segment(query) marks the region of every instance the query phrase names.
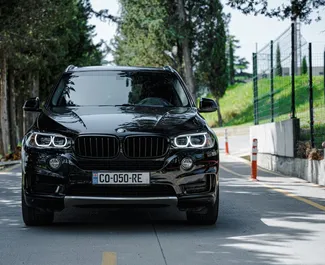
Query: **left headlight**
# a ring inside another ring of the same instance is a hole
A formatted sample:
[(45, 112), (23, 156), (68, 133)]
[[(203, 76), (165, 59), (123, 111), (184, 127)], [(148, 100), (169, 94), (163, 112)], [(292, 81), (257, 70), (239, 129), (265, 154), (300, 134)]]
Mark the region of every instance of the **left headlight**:
[(180, 135), (178, 136), (173, 139), (173, 143), (174, 147), (179, 148), (209, 148), (213, 147), (215, 143), (215, 139), (208, 133), (197, 133), (195, 134), (190, 134)]
[(34, 132), (28, 137), (27, 141), (27, 145), (32, 147), (43, 148), (50, 148), (65, 149), (70, 147), (72, 142), (71, 139), (65, 136), (58, 134), (35, 132)]

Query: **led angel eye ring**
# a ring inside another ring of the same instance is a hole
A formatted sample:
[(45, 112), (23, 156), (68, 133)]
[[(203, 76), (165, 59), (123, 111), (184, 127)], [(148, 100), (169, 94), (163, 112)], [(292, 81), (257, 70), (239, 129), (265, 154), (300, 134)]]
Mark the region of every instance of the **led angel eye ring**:
[[(176, 147), (183, 148), (188, 146), (190, 141), (188, 136), (178, 136), (178, 138), (177, 136), (174, 140), (174, 143)], [(185, 145), (181, 145), (177, 144), (177, 139), (180, 138), (183, 137), (185, 138), (186, 137), (187, 141)]]
[(52, 141), (52, 137), (50, 135), (50, 139), (51, 139), (48, 145), (42, 145), (38, 143), (37, 138), (39, 135), (48, 136), (48, 135), (39, 134), (35, 134), (35, 142), (37, 146), (42, 147), (49, 147), (51, 145)]
[[(68, 141), (67, 138), (67, 137), (58, 136), (54, 136), (53, 139), (53, 146), (58, 147), (65, 147), (66, 146)], [(59, 145), (55, 144), (55, 138), (64, 138), (65, 140), (64, 144), (63, 145)]]
[(202, 144), (196, 145), (192, 143), (191, 138), (197, 136), (201, 136), (199, 135), (191, 136), (190, 139), (190, 145), (193, 147), (204, 147), (206, 145), (207, 141), (207, 139), (206, 134), (200, 134), (204, 136), (204, 143)]

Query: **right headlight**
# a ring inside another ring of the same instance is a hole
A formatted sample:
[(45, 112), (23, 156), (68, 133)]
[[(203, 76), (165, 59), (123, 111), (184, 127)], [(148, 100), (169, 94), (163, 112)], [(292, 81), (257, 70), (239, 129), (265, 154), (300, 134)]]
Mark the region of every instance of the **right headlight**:
[(70, 147), (71, 145), (71, 139), (65, 136), (58, 134), (52, 133), (48, 133), (34, 132), (28, 137), (27, 141), (27, 145), (32, 147), (43, 148), (48, 148), (65, 149)]
[(179, 148), (209, 148), (213, 147), (215, 143), (215, 139), (208, 133), (197, 133), (195, 134), (188, 134), (180, 135), (176, 137), (173, 139), (173, 143), (174, 147)]

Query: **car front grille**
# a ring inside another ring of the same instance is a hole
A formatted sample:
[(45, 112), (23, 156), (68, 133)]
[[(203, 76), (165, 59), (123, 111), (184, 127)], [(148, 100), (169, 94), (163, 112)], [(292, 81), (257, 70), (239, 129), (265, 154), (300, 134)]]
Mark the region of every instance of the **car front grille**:
[(107, 197), (111, 196), (118, 197), (141, 197), (162, 196), (175, 196), (175, 191), (172, 186), (166, 185), (160, 185), (138, 186), (113, 186), (97, 187), (93, 185), (83, 184), (78, 184), (71, 186), (67, 190), (65, 194), (75, 196), (102, 196)]
[(78, 165), (81, 169), (86, 170), (109, 170), (128, 171), (133, 170), (140, 171), (138, 170), (147, 171), (156, 171), (162, 168), (164, 164), (164, 161), (143, 161), (139, 160), (135, 161), (130, 160), (126, 161), (122, 161), (108, 160), (105, 161), (101, 160), (78, 160)]
[(94, 158), (112, 158), (116, 156), (117, 156), (119, 149), (119, 142), (117, 138), (112, 136), (79, 136), (75, 141), (75, 151), (76, 155), (83, 157)]
[[(168, 141), (165, 137), (157, 136), (130, 136), (125, 138), (123, 142), (123, 152), (126, 157), (130, 159), (153, 159), (158, 158), (163, 156), (167, 154), (168, 148)], [(113, 136), (80, 136), (75, 140), (74, 149), (77, 156), (87, 158), (92, 158), (97, 159), (104, 158), (109, 159), (113, 158), (118, 155), (119, 151), (119, 146), (120, 142), (118, 138)]]
[(125, 139), (124, 144), (124, 153), (126, 157), (131, 158), (145, 159), (146, 158), (155, 158), (164, 156), (168, 150), (168, 143), (166, 138), (158, 136), (130, 136)]

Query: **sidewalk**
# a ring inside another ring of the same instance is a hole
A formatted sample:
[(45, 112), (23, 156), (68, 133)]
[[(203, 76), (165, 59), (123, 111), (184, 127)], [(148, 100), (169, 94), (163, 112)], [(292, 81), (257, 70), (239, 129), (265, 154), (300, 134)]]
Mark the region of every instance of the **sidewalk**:
[(325, 187), (321, 186), (311, 183), (299, 178), (291, 177), (279, 174), (275, 172), (269, 171), (258, 167), (257, 182), (251, 180), (250, 177), (251, 169), (249, 161), (235, 156), (229, 155), (225, 155), (223, 151), (220, 158), (221, 160), (220, 165), (221, 169), (225, 171), (230, 174), (246, 179), (250, 182), (260, 186), (261, 185), (273, 191), (300, 201), (320, 210), (325, 212)]

